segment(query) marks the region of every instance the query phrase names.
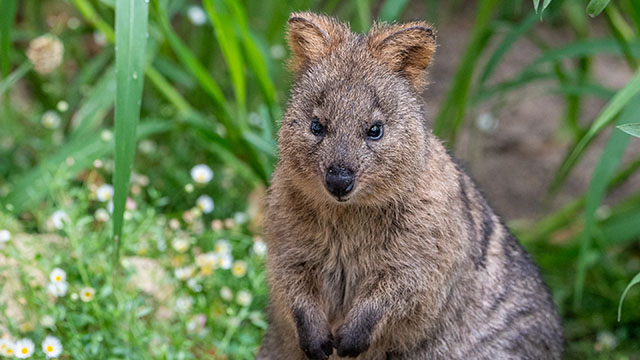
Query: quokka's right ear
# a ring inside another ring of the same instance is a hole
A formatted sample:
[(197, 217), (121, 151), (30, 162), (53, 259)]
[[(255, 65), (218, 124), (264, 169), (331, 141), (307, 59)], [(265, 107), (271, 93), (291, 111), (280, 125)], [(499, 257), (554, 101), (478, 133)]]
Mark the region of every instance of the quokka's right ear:
[(348, 27), (329, 17), (306, 12), (299, 12), (290, 14), (288, 22), (288, 29), (287, 34), (289, 46), (292, 52), (290, 62), (291, 70), (297, 73), (305, 67), (312, 63), (317, 61), (328, 55), (340, 44), (346, 39), (350, 31)]

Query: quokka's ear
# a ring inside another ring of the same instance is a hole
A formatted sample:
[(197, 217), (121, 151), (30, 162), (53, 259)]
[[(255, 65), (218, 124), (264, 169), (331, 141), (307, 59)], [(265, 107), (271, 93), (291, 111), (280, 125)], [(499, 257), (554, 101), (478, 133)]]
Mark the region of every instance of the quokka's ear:
[(408, 79), (417, 90), (421, 90), (424, 86), (426, 82), (426, 69), (431, 60), (436, 48), (435, 33), (429, 24), (418, 21), (404, 24), (397, 24), (387, 25), (385, 24), (377, 25), (370, 31), (368, 41), (369, 48), (372, 54), (389, 67), (392, 71), (400, 73)]
[(350, 32), (349, 28), (332, 18), (326, 16), (305, 12), (299, 12), (290, 14), (288, 22), (288, 29), (287, 34), (289, 46), (292, 52), (290, 63), (292, 70), (297, 73), (302, 69), (309, 64), (319, 60), (328, 55), (339, 45), (344, 42)]

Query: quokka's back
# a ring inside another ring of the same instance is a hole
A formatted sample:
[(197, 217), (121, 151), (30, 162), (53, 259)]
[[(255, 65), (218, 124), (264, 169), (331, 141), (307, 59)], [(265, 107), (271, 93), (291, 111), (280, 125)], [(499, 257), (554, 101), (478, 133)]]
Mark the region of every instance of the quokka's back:
[(355, 34), (333, 18), (307, 13), (293, 13), (289, 20), (288, 40), (292, 53), (291, 65), (295, 75), (290, 101), (279, 134), (280, 158), (269, 193), (265, 222), (268, 245), (267, 268), (270, 289), (269, 328), (257, 359), (321, 359), (345, 357), (371, 359), (560, 359), (562, 350), (562, 330), (554, 305), (534, 263), (490, 208), (474, 184), (425, 125), (420, 98), (424, 86), (427, 67), (435, 50), (435, 32), (424, 22), (375, 26), (368, 34)]

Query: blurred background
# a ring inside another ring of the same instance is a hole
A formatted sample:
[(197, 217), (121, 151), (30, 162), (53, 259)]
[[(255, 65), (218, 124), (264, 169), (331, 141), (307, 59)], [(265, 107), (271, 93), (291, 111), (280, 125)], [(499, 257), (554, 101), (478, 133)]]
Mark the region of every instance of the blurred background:
[[(640, 289), (629, 287), (640, 268), (640, 141), (617, 127), (637, 135), (640, 118), (640, 2), (633, 0), (474, 1), (400, 0), (295, 0), (291, 1), (225, 0), (149, 0), (131, 7), (130, 21), (116, 30), (118, 0), (3, 0), (0, 24), (0, 355), (10, 356), (25, 349), (31, 358), (58, 357), (65, 359), (253, 359), (266, 327), (264, 308), (267, 297), (263, 263), (266, 247), (261, 237), (262, 203), (277, 156), (275, 138), (292, 79), (286, 67), (285, 25), (290, 11), (309, 10), (326, 13), (349, 22), (353, 31), (366, 32), (374, 21), (428, 20), (437, 30), (438, 48), (429, 72), (430, 85), (423, 95), (426, 120), (477, 181), (491, 203), (538, 262), (562, 316), (567, 341), (566, 359), (640, 359)], [(113, 222), (122, 224), (122, 235), (114, 241)], [(618, 321), (618, 308), (624, 289), (628, 290)], [(116, 51), (121, 59), (132, 59), (133, 68), (115, 59)], [(123, 153), (114, 157), (115, 140)], [(141, 95), (129, 90), (144, 85)], [(114, 185), (114, 171), (123, 179)], [(126, 157), (135, 159), (130, 170)]]

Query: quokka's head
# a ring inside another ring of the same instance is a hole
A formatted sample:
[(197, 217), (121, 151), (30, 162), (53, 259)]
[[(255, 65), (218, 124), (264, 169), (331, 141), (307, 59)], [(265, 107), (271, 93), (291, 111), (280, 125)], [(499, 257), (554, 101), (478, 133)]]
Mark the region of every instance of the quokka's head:
[(410, 188), (417, 175), (424, 167), (425, 143), (429, 137), (424, 125), (420, 95), (425, 83), (426, 69), (435, 50), (435, 33), (425, 22), (414, 22), (403, 24), (378, 24), (367, 34), (355, 34), (345, 25), (325, 16), (308, 13), (292, 13), (288, 22), (288, 42), (292, 53), (290, 63), (295, 76), (289, 104), (279, 135), (281, 173), (307, 196), (327, 202), (348, 204), (352, 203), (379, 204)]

